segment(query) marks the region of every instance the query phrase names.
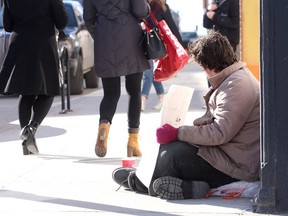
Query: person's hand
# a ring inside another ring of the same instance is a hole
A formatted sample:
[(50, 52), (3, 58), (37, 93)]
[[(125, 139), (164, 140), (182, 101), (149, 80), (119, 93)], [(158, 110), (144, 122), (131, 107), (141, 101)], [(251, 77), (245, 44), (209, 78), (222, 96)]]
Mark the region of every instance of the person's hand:
[(143, 22), (141, 22), (140, 25), (143, 31), (144, 30), (146, 29), (146, 24)]
[(178, 131), (179, 129), (174, 127), (169, 124), (165, 124), (161, 127), (157, 128), (156, 132), (157, 142), (160, 144), (167, 144), (177, 140)]
[(217, 4), (215, 3), (210, 4), (208, 5), (207, 10), (211, 11), (215, 11), (217, 8)]
[(208, 11), (206, 14), (209, 19), (213, 19), (213, 17), (215, 14), (215, 12), (213, 11)]

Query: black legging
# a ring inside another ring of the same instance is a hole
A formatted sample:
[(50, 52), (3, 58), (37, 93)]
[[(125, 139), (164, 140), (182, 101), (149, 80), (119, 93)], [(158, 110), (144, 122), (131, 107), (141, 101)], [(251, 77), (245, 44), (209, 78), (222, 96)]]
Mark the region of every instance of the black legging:
[[(19, 120), (21, 128), (22, 128), (29, 124), (30, 120), (36, 122), (40, 125), (46, 116), (51, 107), (52, 104), (54, 99), (54, 96), (39, 95), (20, 95), (19, 99), (18, 110)], [(33, 109), (33, 114), (32, 112)]]
[[(128, 118), (128, 124), (129, 128), (139, 128), (140, 123), (141, 105), (141, 84), (143, 73), (136, 73), (129, 75), (125, 76), (125, 86), (127, 91), (129, 95)], [(114, 115), (116, 111), (117, 106), (121, 93), (121, 77), (115, 77), (111, 78), (102, 78), (102, 83), (104, 92), (104, 96), (101, 102), (100, 107), (100, 121), (108, 121), (112, 125), (112, 120)]]
[(171, 176), (179, 178), (184, 180), (195, 181), (204, 181), (208, 183), (211, 188), (215, 188), (232, 182), (239, 181), (223, 173), (216, 169), (201, 157), (197, 155), (198, 148), (185, 142), (177, 141), (172, 143), (160, 146), (159, 152), (156, 165), (153, 176), (151, 182), (160, 177), (167, 176)]

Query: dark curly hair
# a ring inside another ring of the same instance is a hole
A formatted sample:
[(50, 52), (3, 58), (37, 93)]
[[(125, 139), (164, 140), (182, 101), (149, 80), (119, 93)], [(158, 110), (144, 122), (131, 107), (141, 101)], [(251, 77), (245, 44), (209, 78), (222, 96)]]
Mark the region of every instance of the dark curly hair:
[(219, 33), (220, 32), (212, 31), (207, 35), (199, 38), (193, 42), (188, 44), (188, 51), (191, 58), (197, 63), (205, 69), (206, 68), (213, 70), (217, 73), (218, 72), (238, 61), (235, 53), (227, 38)]

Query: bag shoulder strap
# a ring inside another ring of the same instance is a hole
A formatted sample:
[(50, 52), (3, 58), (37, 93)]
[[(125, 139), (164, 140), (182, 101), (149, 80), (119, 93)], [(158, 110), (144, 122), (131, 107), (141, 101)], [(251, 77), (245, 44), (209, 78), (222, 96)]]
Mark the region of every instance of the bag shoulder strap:
[(150, 15), (152, 21), (154, 22), (155, 26), (157, 26), (158, 28), (159, 23), (158, 25), (158, 21), (155, 16), (153, 12), (151, 12)]
[(154, 28), (158, 29), (158, 23), (157, 19), (156, 19), (154, 14), (151, 12), (150, 13), (150, 14), (148, 18), (150, 18), (148, 22), (147, 17), (146, 19), (142, 19), (143, 21), (146, 25), (147, 26), (151, 29), (156, 29)]
[(226, 3), (226, 0), (222, 0), (218, 3), (217, 7), (220, 7), (225, 1)]

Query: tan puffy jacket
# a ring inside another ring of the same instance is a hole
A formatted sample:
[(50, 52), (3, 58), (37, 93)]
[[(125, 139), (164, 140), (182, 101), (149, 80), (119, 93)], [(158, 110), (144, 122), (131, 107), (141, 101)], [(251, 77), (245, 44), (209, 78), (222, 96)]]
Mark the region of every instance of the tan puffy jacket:
[(178, 139), (189, 143), (199, 147), (198, 155), (204, 159), (217, 169), (230, 176), (237, 179), (247, 181), (255, 181), (259, 180), (260, 161), (260, 89), (258, 80), (253, 75), (245, 66), (243, 63), (239, 62), (228, 67), (212, 78), (209, 81), (214, 90), (209, 98), (209, 92), (204, 98), (208, 104), (207, 112), (200, 118), (194, 120), (194, 126), (182, 126), (179, 128)]

